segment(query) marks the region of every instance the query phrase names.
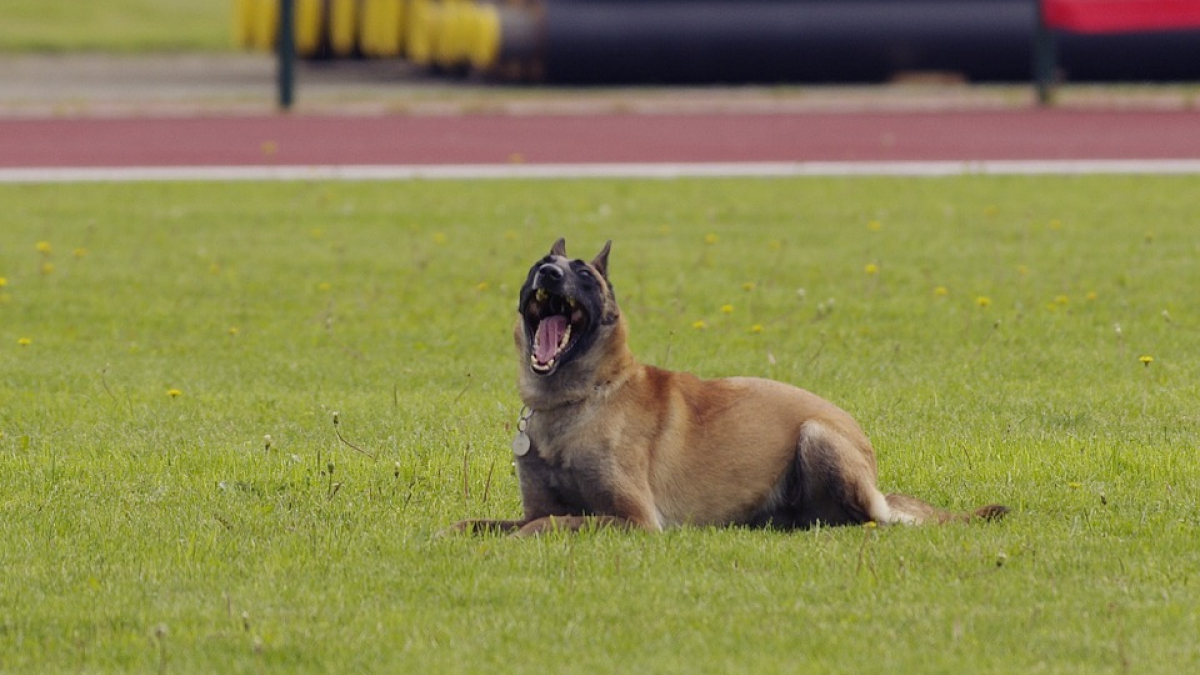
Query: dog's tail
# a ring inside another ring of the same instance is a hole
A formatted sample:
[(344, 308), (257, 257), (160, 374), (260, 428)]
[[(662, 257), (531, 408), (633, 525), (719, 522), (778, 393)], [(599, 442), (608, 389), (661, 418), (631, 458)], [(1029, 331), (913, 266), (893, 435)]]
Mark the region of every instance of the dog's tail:
[(967, 513), (953, 513), (939, 509), (917, 498), (899, 494), (887, 494), (886, 499), (890, 513), (889, 523), (901, 523), (908, 524), (966, 522), (977, 520), (991, 521), (1000, 519), (1010, 511), (1007, 507), (996, 504), (984, 506)]

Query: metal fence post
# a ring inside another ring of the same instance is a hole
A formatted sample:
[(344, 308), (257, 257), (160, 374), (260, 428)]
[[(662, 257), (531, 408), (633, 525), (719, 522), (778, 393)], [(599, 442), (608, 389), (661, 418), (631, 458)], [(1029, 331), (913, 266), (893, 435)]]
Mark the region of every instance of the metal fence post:
[(295, 59), (294, 12), (294, 0), (280, 0), (278, 40), (278, 102), (280, 109), (287, 111), (291, 108), (294, 98), (294, 63)]
[(1042, 0), (1038, 0), (1034, 3), (1036, 14), (1036, 25), (1034, 37), (1032, 58), (1033, 74), (1037, 94), (1038, 104), (1044, 107), (1053, 103), (1054, 87), (1057, 76), (1057, 40), (1054, 29), (1047, 25)]

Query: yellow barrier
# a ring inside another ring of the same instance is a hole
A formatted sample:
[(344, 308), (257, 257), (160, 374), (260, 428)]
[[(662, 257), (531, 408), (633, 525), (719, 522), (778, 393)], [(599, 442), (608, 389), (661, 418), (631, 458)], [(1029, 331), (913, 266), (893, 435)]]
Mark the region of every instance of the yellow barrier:
[(480, 70), (488, 70), (496, 63), (500, 51), (502, 35), (499, 13), (495, 5), (489, 4), (483, 4), (477, 6), (473, 16), (473, 28), (470, 43), (468, 49), (468, 57), (473, 68)]
[(433, 0), (410, 0), (408, 8), (408, 21), (406, 26), (405, 51), (410, 60), (419, 65), (428, 65), (432, 63), (434, 58), (436, 37), (435, 30), (440, 21), (441, 5)]
[(233, 38), (235, 46), (246, 49), (254, 47), (254, 0), (233, 0)]
[(329, 39), (331, 50), (335, 56), (353, 56), (357, 44), (359, 16), (360, 12), (359, 0), (329, 0)]
[(279, 7), (278, 0), (255, 0), (253, 9), (252, 40), (255, 48), (265, 51), (274, 51), (279, 19)]
[(383, 0), (362, 0), (360, 18), (358, 25), (357, 41), (361, 53), (367, 56), (378, 56), (378, 39), (379, 13)]
[(455, 2), (444, 2), (437, 19), (430, 28), (435, 34), (433, 42), (433, 54), (434, 62), (439, 66), (446, 69), (453, 69), (462, 63), (464, 36), (467, 20), (467, 11), (462, 4)]
[(379, 23), (378, 46), (381, 56), (390, 57), (399, 56), (402, 50), (404, 31), (404, 0), (384, 0), (380, 10)]
[[(373, 57), (395, 57), (405, 55), (417, 64), (455, 68), (470, 64), (478, 68), (486, 68), (494, 62), (500, 46), (500, 21), (496, 6), (491, 3), (478, 4), (473, 0), (295, 0), (295, 44), (297, 56), (317, 56), (326, 46), (334, 57), (349, 57), (358, 54)], [(248, 49), (272, 51), (276, 48), (281, 0), (231, 0), (233, 5), (233, 38), (236, 45)]]
[(297, 54), (301, 56), (313, 56), (317, 54), (320, 48), (322, 39), (324, 19), (323, 0), (295, 0), (295, 43)]
[(383, 57), (398, 56), (401, 52), (403, 29), (402, 23), (404, 6), (403, 0), (363, 0), (358, 39), (363, 54), (368, 56)]

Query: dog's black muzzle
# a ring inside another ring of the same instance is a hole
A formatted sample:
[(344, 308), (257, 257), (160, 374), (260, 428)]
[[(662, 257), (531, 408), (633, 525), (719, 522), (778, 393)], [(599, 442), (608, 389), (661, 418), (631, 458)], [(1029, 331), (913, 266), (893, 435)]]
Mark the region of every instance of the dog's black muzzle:
[(535, 289), (544, 289), (548, 291), (561, 291), (566, 272), (560, 267), (553, 263), (545, 263), (538, 268), (535, 273), (532, 286)]

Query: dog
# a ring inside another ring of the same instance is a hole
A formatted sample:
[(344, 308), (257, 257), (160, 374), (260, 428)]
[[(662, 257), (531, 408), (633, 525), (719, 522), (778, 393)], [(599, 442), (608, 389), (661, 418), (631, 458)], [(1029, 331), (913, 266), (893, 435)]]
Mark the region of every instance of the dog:
[(740, 377), (708, 380), (639, 363), (627, 346), (627, 325), (609, 280), (610, 240), (591, 262), (569, 258), (562, 238), (530, 269), (520, 291), (514, 338), (520, 358), (519, 391), (524, 405), (513, 447), (523, 504), (523, 518), (511, 520), (465, 520), (450, 528), (455, 531), (496, 531), (528, 536), (548, 531), (614, 526), (654, 531), (680, 526), (743, 526), (788, 529), (851, 524), (913, 524), (1001, 518), (1009, 509), (993, 504), (965, 514), (952, 514), (910, 496), (882, 493), (876, 486), (876, 461), (871, 443), (850, 414), (811, 392), (774, 380)]

